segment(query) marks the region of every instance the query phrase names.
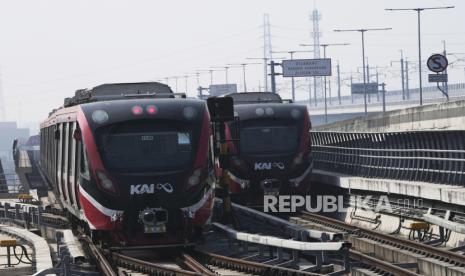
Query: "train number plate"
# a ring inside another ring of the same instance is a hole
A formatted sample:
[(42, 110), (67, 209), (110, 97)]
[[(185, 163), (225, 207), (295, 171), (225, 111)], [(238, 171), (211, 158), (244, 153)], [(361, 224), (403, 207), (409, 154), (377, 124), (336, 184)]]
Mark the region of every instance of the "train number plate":
[(270, 190), (265, 190), (264, 193), (264, 195), (271, 196), (278, 196), (279, 194), (279, 190), (277, 189), (268, 189)]

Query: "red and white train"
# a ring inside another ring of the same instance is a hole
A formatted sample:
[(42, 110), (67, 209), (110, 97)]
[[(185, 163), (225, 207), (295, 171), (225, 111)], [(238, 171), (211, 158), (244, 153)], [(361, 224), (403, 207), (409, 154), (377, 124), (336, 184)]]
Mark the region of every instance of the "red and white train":
[(104, 84), (89, 90), (77, 90), (75, 97), (66, 99), (64, 107), (53, 111), (41, 125), (41, 168), (56, 194), (60, 204), (70, 214), (74, 221), (83, 224), (95, 237), (126, 245), (143, 245), (177, 243), (189, 240), (196, 229), (206, 223), (212, 213), (214, 182), (213, 162), (209, 144), (211, 133), (209, 115), (205, 102), (200, 100), (178, 99), (167, 85), (154, 82), (141, 83)]
[(252, 203), (262, 200), (264, 195), (291, 194), (306, 194), (310, 189), (310, 180), (313, 167), (310, 145), (310, 135), (311, 123), (306, 105), (285, 104), (278, 94), (257, 92), (249, 93), (236, 93), (228, 95), (234, 99), (234, 112), (238, 120), (226, 124), (227, 139), (231, 153), (229, 162), (230, 166), (228, 170), (229, 178), (229, 190), (237, 201)]

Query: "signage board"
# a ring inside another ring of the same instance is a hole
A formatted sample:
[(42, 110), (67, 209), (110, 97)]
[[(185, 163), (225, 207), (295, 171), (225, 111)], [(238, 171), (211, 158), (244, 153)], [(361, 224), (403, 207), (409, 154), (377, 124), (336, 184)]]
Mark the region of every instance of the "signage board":
[(327, 58), (323, 59), (302, 59), (284, 60), (282, 61), (283, 73), (283, 77), (301, 77), (324, 76), (331, 76), (332, 71), (331, 70), (331, 59)]
[(365, 83), (367, 84), (361, 83), (352, 83), (351, 86), (351, 93), (354, 94), (362, 94), (362, 96), (365, 92), (365, 86), (366, 88), (366, 93), (369, 94), (377, 94), (378, 92), (378, 83)]
[(429, 69), (430, 70), (437, 73), (442, 72), (448, 67), (448, 62), (447, 58), (443, 55), (439, 54), (435, 54), (431, 56), (430, 56), (427, 61), (427, 65)]
[(431, 82), (448, 82), (448, 74), (429, 74), (428, 77), (428, 81)]
[(237, 93), (237, 85), (235, 84), (219, 84), (215, 85), (211, 85), (209, 86), (209, 90), (210, 96), (219, 96), (232, 93)]

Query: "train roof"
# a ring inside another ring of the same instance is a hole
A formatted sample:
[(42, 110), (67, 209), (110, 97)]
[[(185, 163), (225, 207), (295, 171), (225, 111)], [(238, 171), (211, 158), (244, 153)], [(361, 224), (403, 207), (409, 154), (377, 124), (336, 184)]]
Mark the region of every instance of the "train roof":
[(235, 105), (238, 104), (264, 103), (283, 103), (283, 101), (279, 95), (279, 94), (267, 92), (245, 92), (241, 93), (232, 93), (224, 96), (228, 96), (232, 98)]
[(90, 89), (80, 89), (75, 92), (75, 96), (70, 98), (65, 98), (64, 103), (64, 107), (68, 107), (85, 103), (112, 100), (120, 100), (132, 98), (171, 98), (180, 97), (185, 98), (185, 94), (180, 94), (174, 93), (168, 85), (157, 82), (140, 82), (136, 83), (115, 83), (103, 84)]

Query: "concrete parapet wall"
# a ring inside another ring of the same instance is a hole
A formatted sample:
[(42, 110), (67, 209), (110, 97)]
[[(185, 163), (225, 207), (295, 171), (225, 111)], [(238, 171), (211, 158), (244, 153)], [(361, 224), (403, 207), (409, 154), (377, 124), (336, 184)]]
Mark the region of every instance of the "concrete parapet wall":
[(35, 261), (36, 271), (39, 271), (47, 269), (53, 268), (53, 265), (51, 257), (50, 250), (48, 244), (45, 239), (30, 232), (28, 230), (6, 225), (0, 225), (0, 231), (16, 236), (22, 239), (31, 244), (34, 249), (34, 254), (33, 258)]
[(334, 185), (346, 189), (362, 190), (366, 191), (379, 192), (389, 194), (395, 194), (424, 199), (435, 200), (450, 204), (464, 205), (465, 201), (465, 187), (450, 185), (436, 184), (423, 182), (419, 182), (400, 180), (369, 178), (367, 178), (343, 175), (337, 173), (314, 169), (312, 179), (319, 182)]
[(421, 106), (409, 108), (390, 111), (384, 114), (380, 114), (368, 117), (368, 119), (362, 118), (357, 118), (320, 126), (313, 128), (317, 131), (330, 131), (353, 132), (390, 132), (420, 130), (461, 130), (465, 129), (465, 100), (461, 100), (445, 103), (441, 103)]

